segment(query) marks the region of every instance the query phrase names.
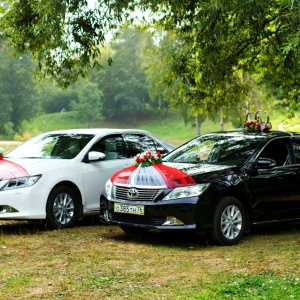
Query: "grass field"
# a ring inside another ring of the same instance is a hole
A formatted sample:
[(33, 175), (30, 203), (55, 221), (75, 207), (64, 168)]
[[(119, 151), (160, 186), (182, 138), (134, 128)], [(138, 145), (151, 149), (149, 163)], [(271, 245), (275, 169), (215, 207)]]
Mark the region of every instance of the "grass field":
[(300, 299), (300, 273), (299, 269), (300, 253), (300, 238), (299, 233), (300, 225), (273, 227), (254, 230), (252, 234), (246, 235), (238, 245), (230, 247), (210, 246), (203, 237), (192, 234), (152, 232), (145, 236), (134, 236), (125, 234), (117, 227), (96, 224), (92, 221), (81, 222), (73, 229), (48, 231), (41, 225), (19, 222), (2, 222), (0, 228), (0, 300), (19, 299), (62, 299), (66, 300), (93, 299), (183, 299), (207, 300), (214, 299)]

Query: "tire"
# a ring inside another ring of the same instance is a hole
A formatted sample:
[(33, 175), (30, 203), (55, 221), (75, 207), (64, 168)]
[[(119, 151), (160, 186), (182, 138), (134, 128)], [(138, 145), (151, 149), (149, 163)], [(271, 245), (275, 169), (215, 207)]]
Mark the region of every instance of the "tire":
[(53, 189), (48, 198), (46, 209), (46, 223), (50, 228), (57, 229), (69, 228), (74, 226), (77, 217), (79, 212), (79, 202), (78, 197), (72, 189), (67, 186), (62, 185)]
[(122, 232), (124, 232), (128, 234), (134, 234), (138, 235), (145, 234), (149, 232), (149, 229), (136, 227), (122, 226), (119, 227), (124, 231)]
[(229, 246), (234, 245), (238, 243), (242, 237), (245, 229), (245, 210), (243, 206), (239, 200), (233, 197), (223, 197), (220, 201), (215, 211), (213, 222), (213, 229), (210, 236), (212, 242), (222, 245)]

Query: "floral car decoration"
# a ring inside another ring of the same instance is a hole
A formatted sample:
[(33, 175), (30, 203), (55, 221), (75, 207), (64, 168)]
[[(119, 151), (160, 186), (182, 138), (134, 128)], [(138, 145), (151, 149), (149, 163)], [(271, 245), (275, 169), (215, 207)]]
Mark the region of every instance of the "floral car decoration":
[(163, 163), (162, 162), (161, 154), (158, 150), (157, 152), (153, 150), (149, 150), (142, 153), (136, 155), (135, 160), (135, 166), (139, 166), (141, 165), (143, 167), (151, 166), (151, 165)]
[(247, 114), (245, 123), (243, 127), (243, 130), (246, 132), (269, 132), (270, 129), (272, 129), (272, 126), (269, 120), (269, 116), (265, 110), (266, 117), (267, 115), (266, 122), (261, 120), (260, 111), (257, 111), (255, 115), (255, 116), (254, 120), (251, 120), (250, 115), (250, 113)]
[(29, 174), (23, 167), (18, 164), (11, 161), (3, 158), (3, 148), (0, 147), (0, 181), (4, 179), (8, 179), (20, 177), (29, 176)]
[(162, 164), (162, 159), (160, 153), (153, 150), (149, 150), (139, 154), (135, 158), (135, 165), (126, 168), (116, 173), (111, 177), (111, 181), (114, 185), (125, 186), (127, 187), (132, 186), (139, 186), (155, 188), (173, 188), (192, 185), (195, 185), (196, 183), (192, 177), (186, 173), (182, 171), (172, 167)]

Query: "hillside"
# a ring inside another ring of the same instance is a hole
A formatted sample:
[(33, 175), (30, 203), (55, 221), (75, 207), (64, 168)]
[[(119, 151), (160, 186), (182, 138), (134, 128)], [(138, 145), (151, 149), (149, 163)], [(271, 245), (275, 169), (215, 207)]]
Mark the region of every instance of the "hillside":
[[(106, 120), (93, 124), (89, 127), (118, 128), (134, 128), (146, 130), (158, 135), (177, 146), (196, 136), (195, 128), (190, 124), (185, 125), (184, 121), (173, 111), (166, 116), (162, 117), (157, 116), (157, 114), (151, 114), (142, 120), (137, 120), (135, 126), (130, 118), (121, 120)], [(87, 124), (82, 124), (77, 121), (72, 112), (66, 112), (62, 113), (57, 113), (41, 115), (31, 120), (31, 122), (24, 122), (22, 134), (16, 135), (14, 141), (11, 145), (14, 146), (16, 142), (24, 141), (40, 133), (53, 130), (66, 129), (83, 128), (88, 127)], [(300, 131), (300, 117), (298, 116), (292, 119), (288, 119), (279, 114), (275, 114), (269, 119), (272, 123), (273, 129), (297, 131)], [(219, 124), (207, 119), (201, 126), (201, 134), (213, 131), (218, 131), (220, 128)], [(10, 147), (9, 142), (0, 142), (0, 146), (4, 148), (6, 152)], [(226, 123), (224, 127), (225, 130), (233, 129), (232, 123)]]
[[(178, 145), (196, 136), (196, 128), (190, 124), (185, 125), (184, 121), (175, 113), (170, 113), (162, 118), (156, 115), (151, 114), (146, 118), (139, 120), (134, 124), (130, 118), (119, 120), (106, 120), (95, 123), (90, 126), (77, 122), (72, 112), (61, 113), (46, 114), (35, 118), (30, 122), (25, 122), (23, 125), (23, 134), (15, 137), (15, 140), (26, 140), (31, 137), (40, 133), (47, 131), (63, 129), (85, 128), (89, 127), (108, 128), (133, 128), (146, 130), (160, 136), (168, 141)], [(219, 124), (216, 124), (209, 120), (206, 120), (201, 127), (201, 134), (211, 131), (215, 131), (219, 130)], [(227, 123), (225, 126), (225, 130), (233, 129), (231, 123)]]

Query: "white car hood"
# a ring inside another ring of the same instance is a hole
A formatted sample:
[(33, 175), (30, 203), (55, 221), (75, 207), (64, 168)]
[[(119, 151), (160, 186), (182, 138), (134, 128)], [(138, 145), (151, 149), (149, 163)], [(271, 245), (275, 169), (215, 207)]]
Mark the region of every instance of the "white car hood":
[(64, 165), (69, 164), (70, 160), (52, 159), (6, 159), (13, 162), (19, 165), (23, 168), (31, 175), (35, 175), (42, 174), (46, 170), (51, 170), (59, 168), (57, 167), (61, 167)]

